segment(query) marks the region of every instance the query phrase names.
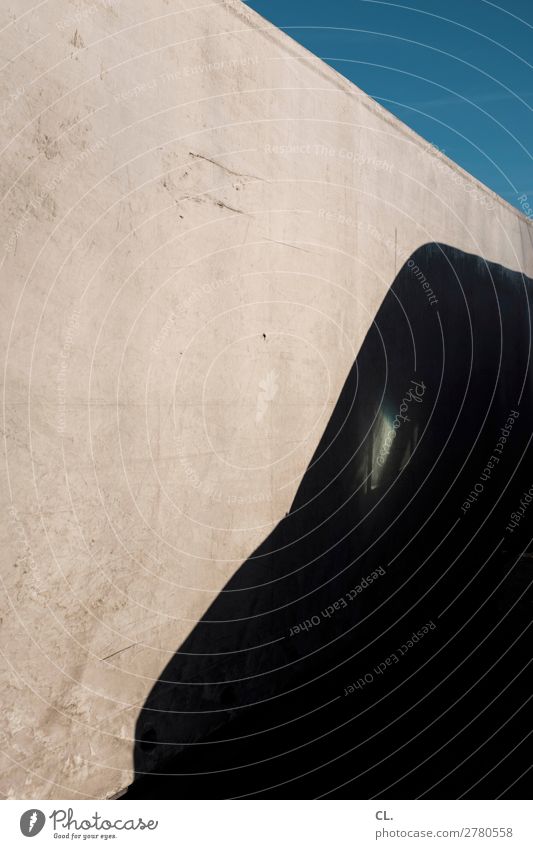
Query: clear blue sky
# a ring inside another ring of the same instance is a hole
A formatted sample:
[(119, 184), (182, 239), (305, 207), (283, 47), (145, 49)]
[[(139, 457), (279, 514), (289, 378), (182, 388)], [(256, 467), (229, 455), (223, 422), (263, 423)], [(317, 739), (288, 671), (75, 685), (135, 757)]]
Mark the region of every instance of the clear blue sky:
[(502, 0), (498, 3), (485, 0), (405, 0), (405, 5), (376, 0), (249, 0), (247, 4), (351, 80), (424, 137), (445, 151), (447, 155), (511, 203), (519, 207), (517, 196), (524, 193), (533, 198), (533, 0)]

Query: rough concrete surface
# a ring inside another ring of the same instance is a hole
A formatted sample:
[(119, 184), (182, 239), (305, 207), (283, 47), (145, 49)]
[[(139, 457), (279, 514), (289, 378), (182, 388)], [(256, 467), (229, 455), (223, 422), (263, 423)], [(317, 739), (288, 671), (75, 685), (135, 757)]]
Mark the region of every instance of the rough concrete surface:
[(2, 148), (2, 284), (3, 435), (1, 504), (2, 647), (0, 792), (10, 799), (111, 797), (132, 780), (135, 722), (155, 679), (230, 578), (287, 512), (371, 322), (402, 264), (419, 246), (435, 240), (533, 277), (532, 223), (440, 154), (346, 80), (236, 0), (210, 3), (101, 0), (36, 4), (19, 0), (16, 11), (0, 12)]

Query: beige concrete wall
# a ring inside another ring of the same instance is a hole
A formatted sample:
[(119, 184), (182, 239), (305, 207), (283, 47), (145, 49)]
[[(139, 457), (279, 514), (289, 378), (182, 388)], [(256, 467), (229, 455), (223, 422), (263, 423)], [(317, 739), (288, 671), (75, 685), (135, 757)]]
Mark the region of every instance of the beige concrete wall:
[(402, 262), (422, 243), (439, 240), (533, 276), (532, 226), (525, 218), (444, 158), (348, 82), (238, 2), (203, 3), (127, 0), (34, 4), (18, 0), (16, 16), (4, 9), (0, 19), (2, 146), (2, 274), (3, 450), (1, 499), (2, 646), (0, 792), (11, 797), (66, 798), (111, 796), (131, 781), (134, 723), (155, 678), (228, 579), (287, 511), (370, 322)]

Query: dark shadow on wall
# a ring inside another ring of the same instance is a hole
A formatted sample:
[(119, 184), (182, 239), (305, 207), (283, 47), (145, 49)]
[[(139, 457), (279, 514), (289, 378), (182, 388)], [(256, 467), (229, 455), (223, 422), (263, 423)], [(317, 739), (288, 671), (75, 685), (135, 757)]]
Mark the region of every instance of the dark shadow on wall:
[(527, 554), (533, 516), (519, 504), (533, 484), (531, 330), (533, 280), (442, 244), (428, 244), (418, 249), (397, 275), (366, 337), (288, 514), (234, 575), (162, 673), (138, 717), (134, 757), (136, 778), (125, 798), (331, 797), (458, 798), (522, 797), (529, 780), (530, 744), (520, 741), (531, 729), (531, 659), (532, 569)]

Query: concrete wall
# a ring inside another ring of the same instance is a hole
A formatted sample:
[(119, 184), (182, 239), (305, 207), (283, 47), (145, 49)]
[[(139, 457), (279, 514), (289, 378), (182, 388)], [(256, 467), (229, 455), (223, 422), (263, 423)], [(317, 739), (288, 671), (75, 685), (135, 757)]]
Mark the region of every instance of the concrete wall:
[(533, 229), (523, 216), (440, 155), (351, 84), (235, 0), (206, 4), (93, 0), (68, 5), (54, 0), (32, 11), (30, 2), (19, 2), (16, 19), (5, 10), (1, 22), (2, 83), (2, 330), (4, 445), (1, 510), (3, 611), (1, 793), (14, 798), (67, 798), (112, 796), (131, 781), (135, 722), (153, 682), (234, 573), (287, 512), (371, 322), (403, 262), (422, 244), (438, 241), (533, 276)]

